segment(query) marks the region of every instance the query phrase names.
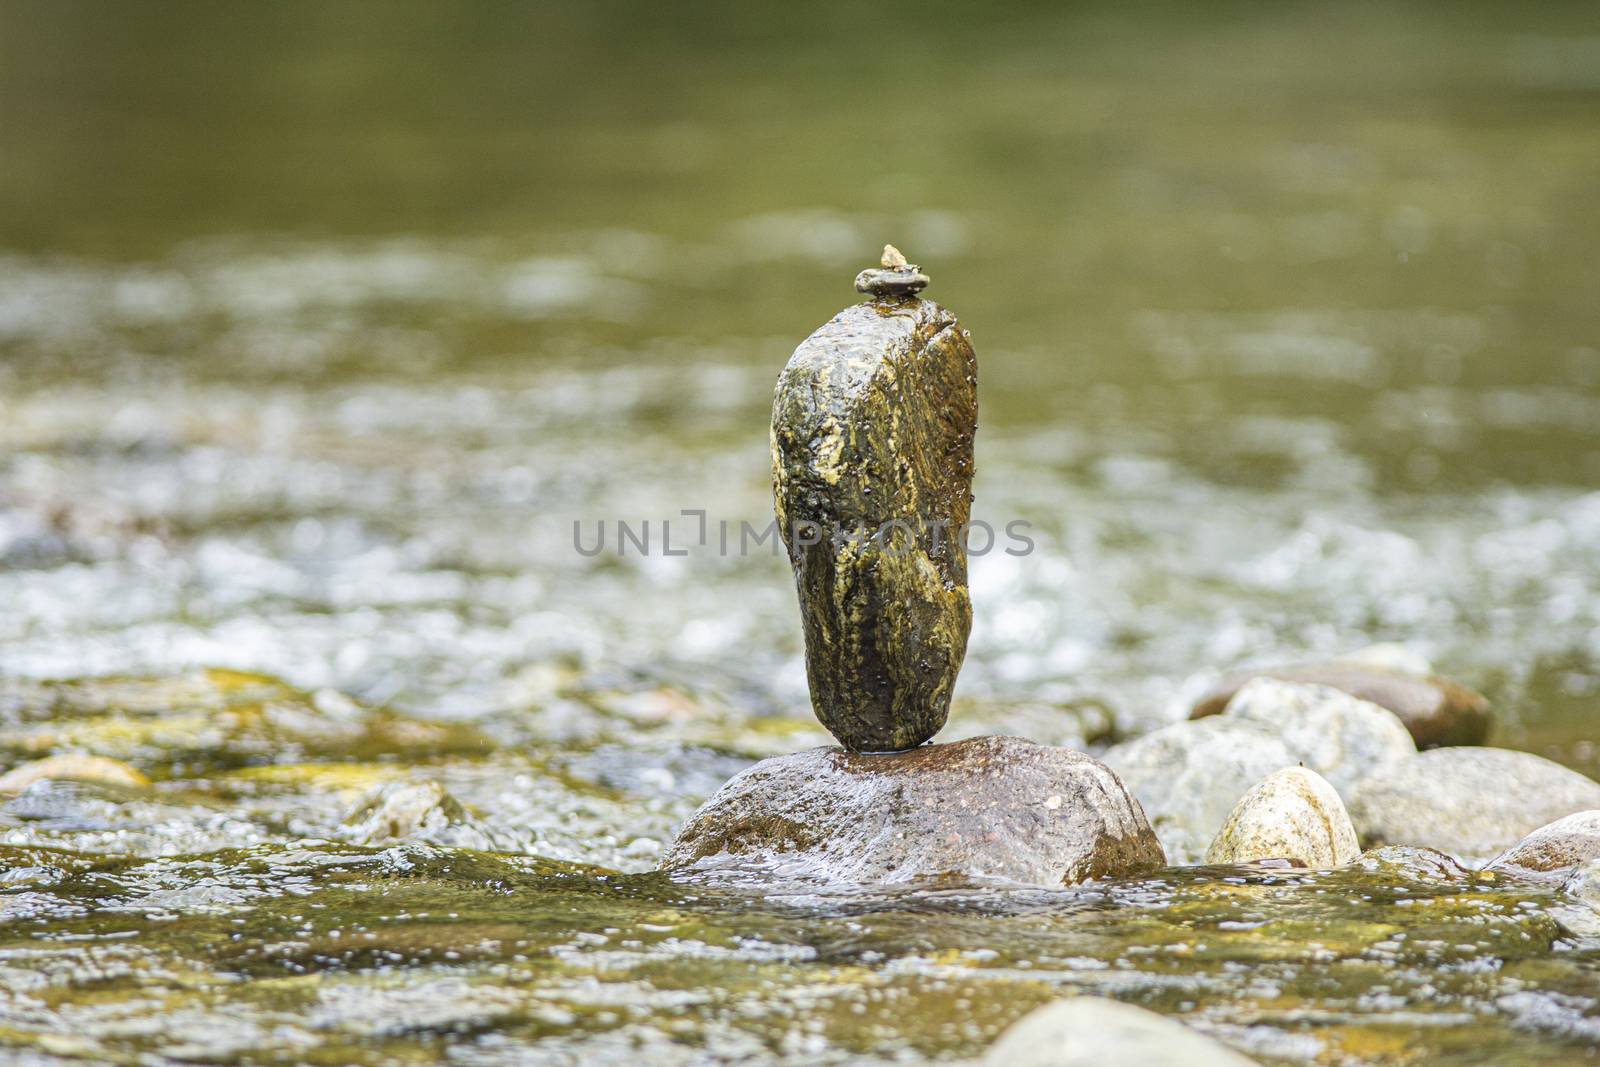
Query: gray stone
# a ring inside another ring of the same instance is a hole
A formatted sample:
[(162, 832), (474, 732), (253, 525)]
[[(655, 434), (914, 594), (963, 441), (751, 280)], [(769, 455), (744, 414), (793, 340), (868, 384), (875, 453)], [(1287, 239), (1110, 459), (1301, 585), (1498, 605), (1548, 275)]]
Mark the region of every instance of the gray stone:
[(1142, 806), (1171, 863), (1197, 863), (1244, 793), (1266, 776), (1299, 760), (1282, 740), (1252, 722), (1225, 716), (1196, 721), (1177, 723), (1113, 747), (1102, 756)]
[(1572, 813), (1600, 807), (1600, 784), (1559, 764), (1525, 752), (1485, 747), (1454, 747), (1429, 750), (1364, 778), (1346, 800), (1358, 833), (1366, 844), (1405, 844), (1435, 848), (1474, 862), (1488, 859), (1545, 824)]
[(1556, 880), (1563, 879), (1577, 867), (1600, 857), (1600, 810), (1588, 810), (1566, 816), (1535, 830), (1485, 865), (1484, 870), (1533, 878)]
[(1110, 769), (1080, 752), (1038, 745), (1019, 738), (989, 736), (884, 755), (863, 755), (826, 747), (763, 760), (728, 782), (690, 819), (663, 858), (661, 868), (676, 873), (758, 869), (766, 876), (826, 884), (885, 884), (954, 877), (1053, 885), (1148, 872), (1164, 866), (1164, 855), (1141, 810)]
[(1313, 869), (1330, 869), (1352, 863), (1360, 853), (1355, 831), (1338, 793), (1326, 779), (1305, 767), (1288, 767), (1271, 774), (1243, 796), (1206, 853), (1205, 862), (1212, 864), (1244, 863), (1273, 858), (1290, 859)]
[(980, 1061), (987, 1067), (1205, 1067), (1253, 1067), (1255, 1062), (1220, 1042), (1156, 1012), (1108, 999), (1088, 996), (1057, 1000), (1032, 1011), (1000, 1036)]
[(1363, 777), (1416, 754), (1416, 746), (1403, 723), (1389, 710), (1328, 686), (1285, 682), (1268, 678), (1256, 678), (1239, 689), (1224, 711), (1225, 717), (1249, 721), (1278, 736), (1303, 763), (1325, 777), (1341, 793), (1347, 792)]

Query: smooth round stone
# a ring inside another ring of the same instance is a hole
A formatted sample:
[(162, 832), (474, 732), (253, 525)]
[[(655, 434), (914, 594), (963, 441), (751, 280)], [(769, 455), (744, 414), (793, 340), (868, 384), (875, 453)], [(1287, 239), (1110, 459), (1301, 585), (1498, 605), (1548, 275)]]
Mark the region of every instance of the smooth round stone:
[(1384, 708), (1328, 686), (1286, 682), (1259, 677), (1244, 684), (1225, 708), (1225, 717), (1249, 721), (1277, 735), (1302, 762), (1322, 775), (1341, 793), (1349, 791), (1361, 778), (1416, 754), (1416, 745), (1398, 717)]
[(35, 782), (42, 780), (72, 780), (127, 787), (141, 787), (150, 785), (148, 777), (124, 762), (103, 757), (79, 754), (60, 754), (18, 765), (0, 776), (0, 792), (20, 792)]
[(1162, 850), (1139, 807), (1109, 768), (1084, 754), (1011, 737), (989, 736), (884, 755), (866, 755), (824, 747), (761, 761), (725, 784), (686, 824), (660, 864), (673, 873), (760, 869), (765, 876), (825, 884), (875, 885), (948, 878), (992, 879), (1042, 885), (1067, 885), (1099, 878), (1143, 874), (1166, 865)]
[(1040, 1006), (1004, 1032), (989, 1049), (981, 1061), (987, 1067), (1203, 1067), (1254, 1067), (1255, 1062), (1220, 1042), (1167, 1017), (1139, 1007), (1099, 997), (1071, 997)]
[(1600, 857), (1600, 810), (1588, 810), (1566, 816), (1535, 830), (1485, 865), (1484, 870), (1534, 878), (1563, 879), (1576, 868)]
[(1141, 804), (1170, 861), (1177, 864), (1197, 863), (1244, 793), (1265, 777), (1300, 760), (1283, 741), (1255, 723), (1231, 717), (1218, 717), (1199, 721), (1177, 723), (1112, 747), (1102, 756)]
[(1270, 775), (1247, 792), (1233, 810), (1204, 857), (1207, 864), (1236, 864), (1276, 858), (1296, 861), (1311, 869), (1330, 869), (1351, 863), (1361, 854), (1355, 831), (1338, 793), (1326, 779), (1305, 767), (1288, 767)]
[(1573, 813), (1600, 808), (1600, 783), (1547, 759), (1519, 751), (1482, 747), (1456, 747), (1428, 750), (1363, 779), (1346, 800), (1360, 838), (1368, 844), (1404, 844), (1434, 848), (1474, 862), (1488, 859), (1546, 824)]
[(1327, 686), (1389, 710), (1399, 718), (1419, 748), (1481, 744), (1489, 734), (1490, 714), (1488, 702), (1481, 694), (1448, 679), (1430, 675), (1421, 676), (1372, 663), (1353, 660), (1340, 660), (1229, 673), (1213, 685), (1194, 703), (1189, 717), (1201, 718), (1222, 713), (1242, 687), (1256, 677)]

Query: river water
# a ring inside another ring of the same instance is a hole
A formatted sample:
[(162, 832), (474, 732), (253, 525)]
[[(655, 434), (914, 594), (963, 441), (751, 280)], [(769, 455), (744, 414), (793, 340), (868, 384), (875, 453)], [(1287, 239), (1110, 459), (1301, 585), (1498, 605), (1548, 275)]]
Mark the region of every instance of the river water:
[[(773, 380), (795, 343), (854, 297), (849, 282), (887, 240), (907, 250), (972, 334), (981, 372), (976, 514), (1000, 535), (972, 564), (975, 630), (946, 739), (997, 731), (1090, 748), (1177, 718), (1210, 671), (1400, 642), (1494, 699), (1495, 741), (1600, 774), (1600, 211), (1600, 19), (1590, 6), (1210, 5), (1202, 15), (1163, 8), (760, 6), (119, 7), (17, 3), (0, 8), (0, 741), (5, 763), (71, 750), (128, 760), (153, 787), (42, 783), (0, 805), (0, 1045), (22, 1059), (588, 1062), (614, 1053), (663, 1062), (869, 1062), (972, 1056), (1028, 1007), (1070, 990), (1102, 993), (1173, 1013), (1271, 1063), (1551, 1063), (1600, 1041), (1596, 942), (1563, 929), (1554, 896), (1412, 868), (1195, 873), (1054, 893), (1000, 887), (828, 895), (795, 887), (674, 885), (648, 873), (677, 826), (719, 783), (755, 758), (827, 741), (808, 709), (793, 588), (784, 561), (739, 533), (771, 519), (766, 430)], [(374, 789), (436, 781), (464, 807), (398, 836), (352, 813)]]

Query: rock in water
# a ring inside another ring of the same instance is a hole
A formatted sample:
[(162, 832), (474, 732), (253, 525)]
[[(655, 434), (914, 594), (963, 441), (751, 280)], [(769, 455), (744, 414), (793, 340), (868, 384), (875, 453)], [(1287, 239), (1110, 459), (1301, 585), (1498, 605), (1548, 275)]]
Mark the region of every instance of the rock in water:
[(1139, 806), (1110, 769), (1084, 754), (1011, 737), (989, 736), (890, 755), (855, 754), (829, 747), (763, 760), (728, 782), (693, 816), (661, 861), (665, 871), (760, 870), (764, 875), (823, 884), (856, 885), (899, 883), (945, 877), (989, 878), (1045, 885), (1071, 884), (1095, 878), (1140, 874), (1164, 867), (1165, 857)]
[(1404, 844), (1435, 848), (1474, 861), (1488, 859), (1546, 824), (1575, 812), (1600, 808), (1600, 783), (1544, 758), (1525, 752), (1483, 747), (1451, 747), (1430, 750), (1384, 768), (1362, 780), (1348, 797), (1349, 812), (1361, 837), (1368, 844)]
[(1197, 863), (1242, 796), (1264, 777), (1300, 759), (1281, 740), (1254, 723), (1226, 716), (1194, 722), (1180, 722), (1113, 747), (1103, 757), (1141, 804), (1172, 863)]
[(1144, 1067), (1253, 1067), (1255, 1062), (1223, 1044), (1153, 1011), (1103, 998), (1083, 996), (1054, 1001), (1031, 1012), (1001, 1035), (980, 1062), (987, 1067), (1112, 1067), (1117, 1064)]
[(1289, 767), (1271, 774), (1253, 788), (1240, 800), (1206, 853), (1206, 863), (1219, 864), (1242, 863), (1273, 858), (1293, 859), (1312, 869), (1330, 869), (1351, 863), (1361, 854), (1356, 834), (1342, 800), (1331, 784), (1320, 775), (1303, 767)]
[(1577, 867), (1600, 858), (1600, 810), (1590, 810), (1571, 814), (1535, 830), (1487, 864), (1485, 870), (1527, 877), (1557, 880), (1566, 878)]
[[(812, 703), (819, 718), (845, 748), (862, 753), (910, 749), (935, 735), (947, 718), (952, 689), (965, 653), (971, 622), (963, 528), (969, 519), (976, 420), (976, 360), (967, 333), (946, 309), (895, 287), (873, 282), (874, 298), (838, 314), (799, 345), (779, 378), (774, 403), (771, 437), (776, 514), (798, 585)], [(893, 264), (886, 248), (884, 275), (917, 269)]]

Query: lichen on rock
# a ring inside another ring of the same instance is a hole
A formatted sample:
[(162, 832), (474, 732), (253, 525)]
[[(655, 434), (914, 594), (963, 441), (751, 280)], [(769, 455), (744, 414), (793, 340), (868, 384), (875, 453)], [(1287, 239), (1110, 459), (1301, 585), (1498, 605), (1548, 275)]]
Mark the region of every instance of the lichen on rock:
[(976, 360), (968, 335), (951, 313), (931, 301), (889, 293), (842, 311), (800, 344), (779, 378), (773, 408), (771, 443), (776, 515), (796, 577), (806, 646), (806, 662), (814, 711), (843, 746), (854, 751), (881, 752), (909, 749), (932, 737), (944, 724), (972, 623), (963, 535), (970, 513), (976, 407)]

